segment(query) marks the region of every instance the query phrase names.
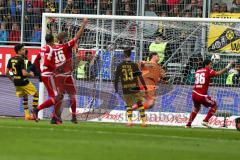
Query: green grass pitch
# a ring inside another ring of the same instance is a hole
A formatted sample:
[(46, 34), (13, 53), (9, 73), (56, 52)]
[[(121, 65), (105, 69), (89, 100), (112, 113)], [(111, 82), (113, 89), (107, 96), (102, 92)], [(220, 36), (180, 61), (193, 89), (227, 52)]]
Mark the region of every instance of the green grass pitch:
[(161, 160), (215, 160), (226, 160), (239, 159), (240, 155), (240, 132), (233, 130), (211, 129), (198, 128), (188, 129), (180, 127), (150, 126), (146, 128), (142, 128), (137, 125), (131, 128), (127, 128), (122, 124), (81, 122), (76, 125), (66, 122), (62, 125), (50, 125), (48, 121), (42, 121), (38, 123), (31, 121), (26, 121), (19, 119), (0, 119), (0, 160), (78, 160)]

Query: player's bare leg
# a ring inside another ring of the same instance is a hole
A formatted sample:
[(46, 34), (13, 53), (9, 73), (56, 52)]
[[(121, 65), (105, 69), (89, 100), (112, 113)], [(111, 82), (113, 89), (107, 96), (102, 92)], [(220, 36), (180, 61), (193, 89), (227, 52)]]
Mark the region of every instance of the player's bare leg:
[(200, 109), (199, 105), (198, 107), (193, 107), (193, 109), (191, 113), (187, 124), (186, 123), (186, 128), (191, 128), (191, 125), (194, 120)]

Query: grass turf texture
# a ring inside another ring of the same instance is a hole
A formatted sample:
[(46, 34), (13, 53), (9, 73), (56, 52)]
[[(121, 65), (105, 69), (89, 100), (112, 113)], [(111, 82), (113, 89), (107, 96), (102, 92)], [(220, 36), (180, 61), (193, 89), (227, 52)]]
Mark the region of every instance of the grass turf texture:
[(240, 133), (235, 130), (209, 129), (198, 128), (188, 129), (180, 127), (151, 126), (146, 128), (142, 128), (137, 125), (131, 128), (127, 128), (123, 124), (103, 123), (97, 123), (81, 122), (76, 125), (66, 122), (62, 125), (50, 125), (48, 121), (42, 121), (38, 123), (31, 121), (26, 121), (19, 119), (0, 119), (0, 160), (7, 160), (68, 160), (75, 159), (88, 160), (92, 159), (101, 160), (137, 160), (141, 159), (146, 160), (170, 159), (183, 160), (189, 159), (193, 160), (197, 159), (202, 160), (213, 160), (239, 159), (240, 153)]

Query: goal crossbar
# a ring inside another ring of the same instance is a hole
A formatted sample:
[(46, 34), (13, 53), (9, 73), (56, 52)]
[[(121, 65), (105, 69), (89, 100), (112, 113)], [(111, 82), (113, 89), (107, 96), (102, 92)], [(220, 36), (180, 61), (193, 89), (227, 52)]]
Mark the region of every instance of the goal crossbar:
[(109, 15), (99, 15), (81, 14), (71, 14), (47, 13), (43, 13), (43, 17), (48, 18), (46, 17), (64, 18), (83, 18), (87, 17), (89, 19), (102, 19), (121, 20), (135, 20), (154, 21), (163, 21), (182, 22), (216, 22), (221, 23), (219, 22), (230, 23), (235, 23), (240, 22), (240, 19), (232, 19), (214, 18), (200, 18), (182, 17), (159, 17), (141, 16), (127, 16)]

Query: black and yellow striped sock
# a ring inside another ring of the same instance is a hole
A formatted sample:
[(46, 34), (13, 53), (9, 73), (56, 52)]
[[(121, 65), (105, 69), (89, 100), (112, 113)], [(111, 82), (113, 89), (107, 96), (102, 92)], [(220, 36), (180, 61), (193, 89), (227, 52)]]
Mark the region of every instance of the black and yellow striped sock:
[(37, 108), (38, 104), (39, 96), (38, 95), (34, 95), (33, 98), (32, 106), (33, 108)]
[(145, 110), (143, 105), (139, 105), (141, 106), (138, 108), (142, 122), (145, 123), (146, 119)]
[(132, 122), (132, 113), (133, 111), (131, 106), (126, 106), (127, 115), (128, 119), (128, 122)]
[(28, 107), (28, 99), (29, 98), (25, 97), (23, 99), (23, 104), (25, 116), (26, 117), (30, 116), (29, 110)]

